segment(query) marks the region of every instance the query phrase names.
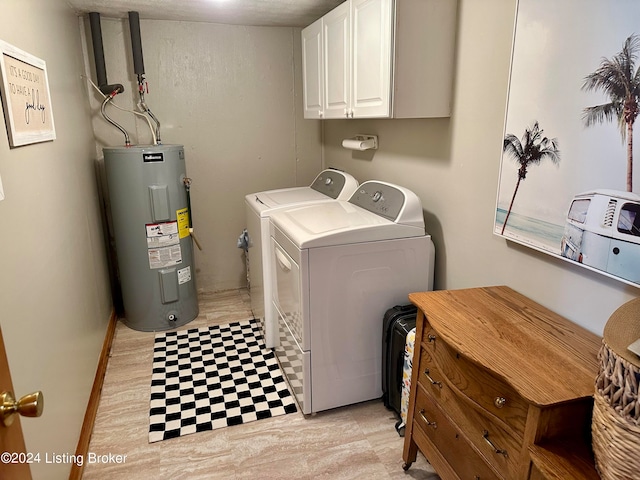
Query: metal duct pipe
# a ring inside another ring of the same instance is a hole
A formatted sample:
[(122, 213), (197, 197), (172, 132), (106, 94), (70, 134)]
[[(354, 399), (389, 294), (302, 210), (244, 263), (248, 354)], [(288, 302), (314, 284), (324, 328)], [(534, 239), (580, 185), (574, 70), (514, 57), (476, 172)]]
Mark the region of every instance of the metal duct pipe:
[(131, 39), (134, 68), (134, 72), (139, 76), (144, 75), (144, 65), (142, 47), (140, 29), (139, 16), (138, 12), (129, 11), (128, 13)]
[(114, 92), (121, 93), (124, 91), (124, 87), (120, 84), (115, 84), (109, 85), (107, 82), (107, 78), (101, 30), (100, 18), (100, 14), (96, 12), (91, 12), (89, 15), (95, 64), (96, 74), (98, 86), (100, 90), (104, 95), (108, 95)]

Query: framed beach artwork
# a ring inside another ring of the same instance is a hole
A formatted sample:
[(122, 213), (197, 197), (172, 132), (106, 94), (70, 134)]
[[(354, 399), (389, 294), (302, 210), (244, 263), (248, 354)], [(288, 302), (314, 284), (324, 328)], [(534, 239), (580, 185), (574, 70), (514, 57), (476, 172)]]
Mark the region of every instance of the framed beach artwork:
[(518, 0), (507, 107), (494, 226), (495, 234), (635, 286), (640, 286), (640, 169), (633, 169), (640, 146), (640, 134), (634, 129), (640, 108), (640, 2), (634, 0)]

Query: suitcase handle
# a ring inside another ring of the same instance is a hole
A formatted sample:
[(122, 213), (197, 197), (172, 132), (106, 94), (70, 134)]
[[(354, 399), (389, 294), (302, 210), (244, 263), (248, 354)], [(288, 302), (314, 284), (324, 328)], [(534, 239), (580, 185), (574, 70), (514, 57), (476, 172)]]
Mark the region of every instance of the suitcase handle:
[(399, 310), (401, 312), (409, 311), (417, 308), (412, 304), (408, 304), (404, 305), (396, 305), (394, 308)]

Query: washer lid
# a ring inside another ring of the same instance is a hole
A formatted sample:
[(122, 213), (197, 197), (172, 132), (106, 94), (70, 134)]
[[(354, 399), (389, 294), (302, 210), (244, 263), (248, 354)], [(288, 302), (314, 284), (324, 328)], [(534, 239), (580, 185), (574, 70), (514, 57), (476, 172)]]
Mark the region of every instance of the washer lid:
[(272, 225), (281, 231), (300, 249), (404, 238), (421, 236), (425, 235), (424, 227), (409, 225), (399, 224), (346, 201), (329, 202), (306, 205), (275, 211), (270, 217)]
[(253, 206), (255, 210), (260, 211), (286, 206), (290, 206), (307, 202), (328, 201), (332, 199), (308, 186), (302, 187), (288, 188), (261, 192), (249, 194), (245, 198), (247, 202)]
[(267, 210), (284, 206), (323, 201), (340, 200), (348, 200), (356, 190), (359, 184), (354, 177), (344, 172), (333, 169), (327, 169), (319, 173), (310, 186), (278, 189), (249, 194), (244, 199), (256, 212), (261, 212), (262, 216), (266, 216)]

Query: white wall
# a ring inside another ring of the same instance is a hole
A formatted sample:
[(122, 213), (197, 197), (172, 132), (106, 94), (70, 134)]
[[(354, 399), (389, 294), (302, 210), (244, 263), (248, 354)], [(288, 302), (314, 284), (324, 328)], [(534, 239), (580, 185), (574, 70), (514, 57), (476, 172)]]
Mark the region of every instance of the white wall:
[[(324, 121), (324, 163), (351, 172), (358, 180), (379, 179), (394, 182), (414, 190), (422, 199), (428, 231), (433, 235), (436, 248), (436, 289), (448, 289), (505, 284), (600, 335), (612, 311), (623, 303), (639, 294), (638, 289), (503, 239), (492, 234), (503, 131), (516, 0), (459, 0), (456, 76), (454, 91), (454, 108), (450, 119), (346, 121)], [(359, 133), (379, 135), (380, 149), (374, 153), (349, 151), (341, 148), (341, 140)]]
[(77, 18), (64, 2), (45, 0), (2, 1), (0, 20), (0, 38), (5, 41), (46, 61), (57, 137), (54, 141), (10, 149), (5, 129), (4, 116), (0, 115), (0, 173), (6, 197), (0, 204), (0, 221), (2, 228), (0, 239), (0, 319), (16, 395), (20, 396), (35, 390), (43, 390), (46, 408), (41, 419), (22, 419), (27, 451), (42, 454), (42, 463), (31, 465), (35, 479), (59, 479), (68, 477), (70, 464), (48, 465), (44, 463), (44, 454), (53, 452), (74, 454), (111, 308), (111, 301), (96, 181), (94, 140), (89, 121), (88, 99), (80, 76), (83, 68)]
[[(187, 22), (141, 20), (141, 34), (146, 78), (149, 84), (149, 94), (144, 97), (148, 106), (161, 123), (161, 137), (164, 144), (176, 143), (185, 145), (187, 174), (193, 179), (192, 202), (194, 229), (204, 251), (196, 251), (197, 285), (201, 292), (243, 287), (246, 283), (244, 254), (235, 243), (245, 225), (244, 195), (262, 190), (309, 184), (321, 168), (320, 123), (302, 121), (299, 66), (301, 62), (300, 29), (277, 27), (250, 27)], [(108, 82), (125, 84), (126, 92), (116, 97), (116, 104), (133, 108), (138, 99), (136, 79), (133, 69), (128, 19), (101, 18)], [(99, 96), (92, 92), (93, 125), (100, 147), (122, 145), (125, 138), (116, 128), (106, 123), (99, 111)], [(132, 116), (109, 107), (108, 114), (132, 133), (132, 143), (147, 144), (152, 141), (147, 125)], [(86, 21), (86, 38), (90, 55), (89, 66), (94, 69), (90, 30)]]

